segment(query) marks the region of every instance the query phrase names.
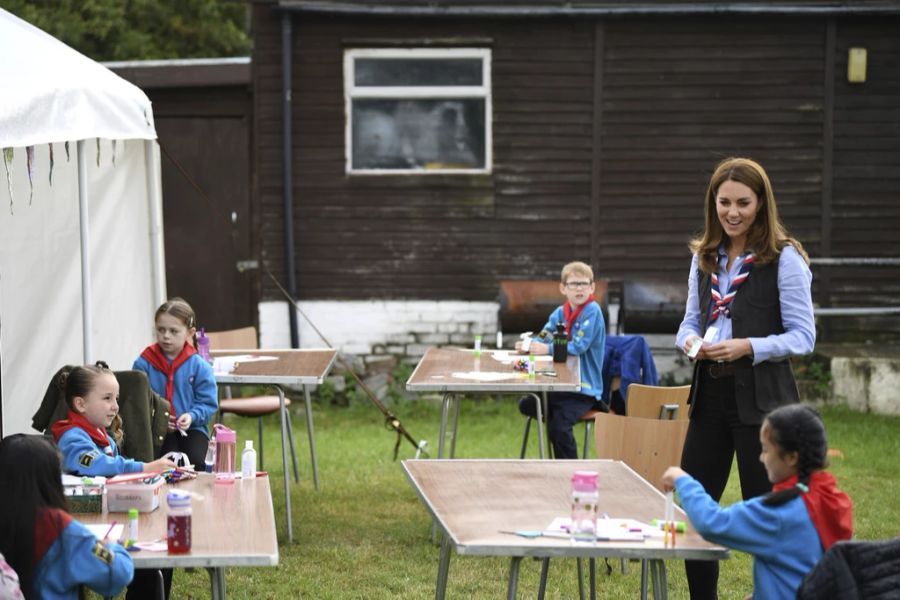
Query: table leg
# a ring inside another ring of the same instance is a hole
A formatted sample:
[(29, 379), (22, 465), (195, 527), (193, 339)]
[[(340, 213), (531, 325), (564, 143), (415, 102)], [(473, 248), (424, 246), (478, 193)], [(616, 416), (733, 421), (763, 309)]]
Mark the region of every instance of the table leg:
[(519, 569), (522, 557), (518, 556), (513, 556), (511, 560), (509, 579), (507, 596), (507, 600), (516, 600), (517, 585)]
[(659, 600), (667, 598), (667, 590), (665, 586), (665, 566), (664, 561), (657, 559), (648, 561), (650, 562), (650, 570), (653, 588), (654, 600)]
[(458, 425), (458, 421), (460, 409), (460, 403), (459, 398), (454, 396), (454, 401), (453, 424), (452, 429), (450, 451), (450, 458), (454, 458), (455, 454), (455, 445), (457, 437)]
[(449, 405), (451, 401), (452, 395), (451, 393), (445, 393), (442, 399), (441, 418), (438, 448), (438, 458), (443, 458), (446, 434), (447, 424)]
[(545, 596), (547, 579), (549, 569), (550, 559), (549, 557), (544, 557), (542, 561), (539, 584), (538, 596), (538, 600), (543, 600)]
[[(541, 395), (543, 414), (548, 416), (549, 421), (549, 408), (547, 392), (543, 391)], [(541, 441), (546, 440), (547, 445), (550, 443), (549, 436), (549, 430), (548, 423), (544, 424), (542, 420), (541, 433)], [(544, 454), (542, 454), (541, 458), (544, 458)]]
[(210, 578), (211, 592), (211, 600), (226, 600), (226, 591), (224, 567), (206, 567)]
[(584, 600), (585, 596), (584, 591), (583, 568), (582, 557), (576, 557), (577, 571), (578, 582), (579, 596), (579, 600)]
[(648, 560), (644, 559), (641, 562), (641, 575), (640, 596), (641, 600), (647, 600), (648, 596)]
[(536, 415), (538, 426), (539, 454), (540, 458), (542, 459), (546, 458), (545, 447), (545, 432), (543, 415), (546, 414), (545, 402), (547, 401), (545, 396), (544, 400), (535, 393), (529, 393), (526, 395), (533, 397), (535, 401)]
[(439, 560), (435, 597), (436, 600), (444, 600), (446, 589), (449, 570), (449, 565), (451, 553), (451, 548), (448, 534), (444, 533), (442, 537), (442, 541)]
[(290, 491), (290, 477), (288, 467), (287, 447), (286, 440), (287, 436), (286, 413), (284, 392), (281, 387), (277, 385), (273, 386), (277, 391), (279, 396), (280, 410), (279, 409), (282, 443), (283, 480), (284, 486), (286, 516), (288, 532), (288, 541), (291, 545), (293, 541), (292, 516), (292, 511)]
[[(313, 417), (311, 403), (310, 393), (308, 385), (304, 385), (304, 395), (306, 414), (307, 427), (309, 439), (314, 483), (315, 489), (319, 490), (319, 483), (317, 467), (317, 462), (314, 432)], [(296, 463), (294, 466), (296, 476)]]

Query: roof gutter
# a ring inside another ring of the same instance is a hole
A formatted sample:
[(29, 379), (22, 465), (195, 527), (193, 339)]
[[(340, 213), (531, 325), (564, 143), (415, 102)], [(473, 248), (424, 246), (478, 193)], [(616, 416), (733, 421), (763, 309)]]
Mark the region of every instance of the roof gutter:
[(849, 5), (841, 3), (810, 5), (783, 4), (779, 5), (741, 4), (629, 4), (622, 6), (508, 6), (504, 5), (466, 6), (442, 6), (434, 5), (416, 6), (363, 3), (308, 2), (300, 0), (282, 0), (276, 7), (282, 11), (312, 14), (386, 16), (443, 17), (491, 17), (496, 18), (513, 17), (517, 18), (538, 17), (605, 17), (660, 16), (733, 15), (829, 16), (872, 15), (891, 15), (900, 14), (900, 5)]

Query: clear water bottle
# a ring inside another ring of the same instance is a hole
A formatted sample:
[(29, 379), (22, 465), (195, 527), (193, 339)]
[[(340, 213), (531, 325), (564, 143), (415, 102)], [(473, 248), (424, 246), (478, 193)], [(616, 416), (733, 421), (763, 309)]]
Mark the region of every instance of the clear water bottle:
[(253, 447), (253, 440), (245, 440), (245, 448), (242, 453), (241, 466), (242, 479), (252, 479), (256, 477), (256, 463), (257, 459), (256, 452)]
[(236, 451), (236, 432), (218, 423), (214, 425), (216, 439), (215, 460), (214, 472), (215, 474), (215, 483), (220, 483), (233, 484), (235, 479)]
[(572, 542), (588, 542), (592, 543), (596, 541), (597, 504), (599, 499), (598, 486), (598, 473), (594, 471), (576, 471), (572, 476), (572, 505), (570, 534)]
[(209, 473), (213, 472), (216, 454), (216, 443), (215, 430), (213, 434), (209, 439), (208, 447), (204, 462), (205, 464), (205, 471)]
[(209, 338), (205, 333), (205, 328), (201, 328), (198, 336), (197, 337), (197, 352), (207, 363), (211, 363), (210, 353), (210, 342)]
[(191, 498), (190, 494), (179, 491), (169, 491), (166, 497), (168, 507), (167, 524), (167, 546), (169, 554), (184, 554), (190, 552), (192, 543), (192, 519)]
[(564, 363), (567, 359), (567, 347), (568, 341), (565, 326), (562, 322), (556, 324), (556, 330), (553, 337), (553, 363)]

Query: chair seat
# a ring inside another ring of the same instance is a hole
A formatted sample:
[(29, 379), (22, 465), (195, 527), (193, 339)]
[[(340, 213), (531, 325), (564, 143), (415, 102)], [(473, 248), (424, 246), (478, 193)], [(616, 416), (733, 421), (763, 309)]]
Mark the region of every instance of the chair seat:
[[(279, 396), (254, 396), (256, 397), (234, 398), (223, 398), (219, 400), (219, 409), (221, 413), (229, 413), (241, 416), (261, 416), (273, 413), (278, 412), (279, 408)], [(289, 398), (285, 398), (285, 407), (290, 406), (291, 402)]]

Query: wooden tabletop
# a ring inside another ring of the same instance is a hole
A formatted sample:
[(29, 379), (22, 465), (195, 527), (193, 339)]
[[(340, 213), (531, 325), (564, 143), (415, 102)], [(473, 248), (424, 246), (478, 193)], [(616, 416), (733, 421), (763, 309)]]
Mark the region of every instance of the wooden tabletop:
[[(211, 474), (199, 473), (197, 479), (162, 486), (160, 507), (149, 513), (141, 513), (139, 519), (139, 541), (144, 542), (165, 538), (167, 519), (165, 495), (168, 490), (187, 490), (201, 495), (204, 499), (192, 498), (192, 551), (182, 555), (169, 555), (166, 551), (160, 552), (140, 551), (131, 553), (136, 568), (255, 566), (273, 566), (278, 564), (279, 556), (272, 500), (268, 476), (245, 481), (238, 479), (232, 484), (215, 484)], [(126, 523), (127, 515), (123, 513), (79, 513), (72, 515), (79, 521), (88, 524)]]
[[(580, 370), (578, 356), (569, 356), (566, 363), (554, 363), (550, 360), (537, 362), (536, 371), (555, 371), (556, 377), (538, 373), (534, 379), (529, 379), (526, 373), (515, 371), (511, 363), (507, 364), (495, 358), (493, 351), (485, 350), (476, 358), (472, 349), (429, 347), (407, 382), (407, 390), (417, 392), (492, 392), (501, 393), (559, 391), (580, 391)], [(515, 355), (511, 352), (510, 357), (525, 358), (525, 355)]]
[(279, 350), (257, 349), (210, 351), (211, 358), (244, 355), (250, 355), (256, 357), (275, 357), (276, 360), (262, 360), (238, 363), (231, 373), (214, 373), (217, 383), (292, 385), (310, 385), (321, 384), (333, 365), (338, 351), (331, 349), (285, 349)]
[[(449, 536), (459, 554), (513, 556), (620, 556), (643, 559), (724, 559), (729, 557), (728, 549), (704, 541), (688, 523), (688, 534), (678, 536), (675, 548), (665, 548), (661, 539), (648, 539), (642, 542), (602, 542), (574, 545), (567, 539), (543, 537), (532, 539), (498, 532), (502, 530), (545, 530), (554, 518), (570, 516), (571, 476), (575, 470), (597, 471), (599, 475), (599, 513), (606, 513), (611, 518), (631, 518), (647, 523), (664, 515), (664, 495), (620, 461), (600, 460), (549, 461), (545, 460), (497, 460), (446, 459), (442, 460), (405, 460), (402, 464), (409, 480), (430, 513)], [(676, 520), (688, 521), (683, 511), (676, 507)]]

